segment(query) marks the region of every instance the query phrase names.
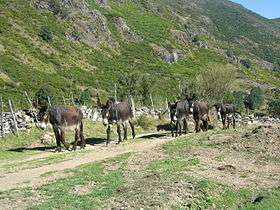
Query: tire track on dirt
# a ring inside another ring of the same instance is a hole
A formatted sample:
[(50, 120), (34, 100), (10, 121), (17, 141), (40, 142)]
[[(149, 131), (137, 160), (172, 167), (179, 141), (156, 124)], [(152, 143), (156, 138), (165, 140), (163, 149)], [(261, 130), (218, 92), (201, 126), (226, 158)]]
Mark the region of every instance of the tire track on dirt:
[[(112, 144), (107, 147), (103, 145), (92, 146), (86, 154), (80, 157), (53, 164), (47, 165), (40, 167), (29, 169), (24, 170), (13, 173), (4, 174), (0, 174), (0, 191), (5, 191), (10, 190), (16, 188), (29, 187), (33, 187), (42, 185), (46, 183), (53, 180), (67, 176), (67, 174), (62, 173), (66, 169), (74, 168), (81, 165), (111, 158), (127, 153), (134, 152), (141, 152), (146, 151), (161, 145), (173, 139), (173, 138), (165, 136), (159, 139), (145, 140), (140, 142), (126, 143), (119, 145)], [(51, 180), (50, 177), (42, 177), (42, 174), (55, 172), (55, 177)], [(147, 135), (146, 133), (143, 137)], [(148, 134), (149, 135), (153, 134)]]

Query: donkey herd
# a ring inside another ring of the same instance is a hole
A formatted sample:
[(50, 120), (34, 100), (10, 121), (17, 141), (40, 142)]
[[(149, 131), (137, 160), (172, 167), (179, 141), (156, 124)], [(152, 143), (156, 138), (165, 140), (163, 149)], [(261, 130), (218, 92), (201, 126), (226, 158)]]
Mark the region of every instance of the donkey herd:
[[(85, 148), (86, 144), (83, 132), (83, 115), (81, 109), (74, 107), (50, 106), (41, 106), (36, 117), (36, 126), (42, 129), (46, 129), (49, 122), (51, 124), (55, 135), (57, 146), (57, 151), (62, 151), (62, 143), (67, 150), (76, 150), (78, 142), (81, 148)], [(173, 138), (175, 130), (175, 137), (182, 134), (182, 132), (187, 133), (188, 131), (188, 119), (192, 114), (195, 125), (195, 132), (207, 131), (209, 127), (209, 106), (206, 102), (197, 100), (193, 97), (187, 97), (183, 100), (176, 101), (175, 103), (168, 103), (170, 115), (170, 127)], [(135, 113), (135, 108), (132, 101), (123, 101), (119, 102), (109, 98), (106, 103), (102, 104), (98, 95), (97, 106), (100, 114), (101, 114), (103, 123), (106, 128), (107, 138), (106, 145), (108, 145), (110, 141), (110, 134), (112, 130), (112, 125), (117, 124), (118, 144), (122, 142), (122, 129), (123, 131), (123, 140), (127, 140), (127, 129), (128, 125), (131, 127), (133, 140), (135, 137), (135, 127), (134, 123)], [(231, 123), (235, 129), (235, 116), (236, 112), (233, 105), (229, 104), (216, 104), (215, 106), (218, 118), (222, 120), (223, 128), (227, 129)], [(75, 130), (75, 141), (70, 149), (70, 144), (65, 141), (65, 134), (66, 130)]]

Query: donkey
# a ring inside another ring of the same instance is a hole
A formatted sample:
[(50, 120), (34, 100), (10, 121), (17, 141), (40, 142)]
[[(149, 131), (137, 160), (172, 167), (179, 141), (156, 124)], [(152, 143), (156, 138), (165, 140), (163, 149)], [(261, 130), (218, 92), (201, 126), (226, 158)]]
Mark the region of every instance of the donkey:
[(65, 130), (75, 130), (75, 140), (73, 144), (72, 150), (76, 151), (77, 144), (80, 138), (81, 143), (80, 147), (83, 149), (86, 145), (83, 133), (83, 115), (81, 110), (75, 107), (69, 107), (53, 106), (49, 107), (45, 106), (41, 107), (37, 116), (38, 123), (36, 123), (37, 128), (46, 129), (48, 124), (49, 122), (52, 126), (55, 135), (57, 146), (56, 151), (61, 152), (62, 148), (61, 147), (61, 142), (65, 147), (66, 149), (70, 151), (70, 144), (65, 142)]
[(196, 132), (200, 132), (201, 128), (203, 131), (207, 131), (208, 130), (209, 112), (209, 107), (207, 103), (202, 101), (195, 101), (193, 105), (193, 118), (195, 122), (195, 130)]
[(241, 114), (240, 113), (236, 111), (234, 105), (230, 104), (215, 104), (216, 112), (217, 110), (218, 119), (222, 119), (223, 129), (229, 129), (229, 128), (231, 121), (234, 129), (235, 129), (236, 125), (236, 123), (235, 114), (237, 113)]
[(107, 140), (106, 145), (107, 147), (110, 141), (110, 135), (113, 124), (117, 124), (118, 141), (117, 144), (121, 143), (122, 142), (121, 131), (121, 126), (123, 127), (124, 135), (124, 140), (127, 140), (127, 124), (129, 123), (130, 127), (131, 127), (133, 139), (135, 138), (135, 130), (134, 123), (133, 119), (135, 114), (133, 102), (130, 104), (131, 103), (125, 101), (123, 102), (118, 102), (111, 98), (106, 103), (106, 105), (102, 105), (100, 100), (98, 96), (98, 105), (101, 109), (101, 113), (103, 121), (104, 126), (107, 126)]
[(179, 135), (182, 135), (182, 122), (183, 124), (183, 128), (185, 132), (186, 135), (188, 131), (188, 127), (187, 120), (190, 113), (191, 115), (192, 109), (192, 104), (193, 98), (190, 98), (188, 97), (184, 100), (178, 101), (172, 104), (173, 103), (169, 103), (170, 114), (171, 122), (170, 124), (171, 128), (172, 137), (174, 137), (174, 126), (173, 126), (175, 123), (176, 132), (175, 137), (177, 137), (179, 131)]

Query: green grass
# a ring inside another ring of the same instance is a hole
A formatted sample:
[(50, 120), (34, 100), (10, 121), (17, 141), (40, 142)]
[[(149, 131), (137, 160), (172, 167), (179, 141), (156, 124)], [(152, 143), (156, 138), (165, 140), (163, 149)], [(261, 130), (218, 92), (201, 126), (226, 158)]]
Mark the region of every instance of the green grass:
[[(205, 133), (191, 134), (184, 136), (165, 144), (162, 149), (157, 152), (163, 153), (160, 159), (153, 159), (149, 160), (149, 155), (133, 153), (129, 153), (103, 161), (84, 165), (71, 169), (64, 170), (68, 177), (49, 183), (36, 189), (25, 188), (23, 191), (11, 191), (0, 193), (0, 200), (5, 198), (10, 199), (15, 199), (21, 193), (27, 200), (28, 209), (51, 209), (55, 208), (72, 209), (91, 209), (101, 207), (132, 207), (155, 208), (156, 206), (163, 207), (203, 209), (207, 208), (226, 209), (276, 209), (280, 207), (279, 199), (280, 195), (280, 188), (264, 189), (260, 190), (253, 187), (239, 187), (223, 184), (217, 181), (189, 175), (192, 171), (204, 166), (199, 159), (191, 155), (192, 149), (207, 148), (211, 149), (212, 146), (207, 143), (209, 136), (233, 134), (237, 132), (232, 129), (227, 131), (218, 130)], [(43, 196), (36, 203), (32, 202), (32, 198), (35, 194)], [(46, 177), (53, 174), (48, 173), (41, 176)]]

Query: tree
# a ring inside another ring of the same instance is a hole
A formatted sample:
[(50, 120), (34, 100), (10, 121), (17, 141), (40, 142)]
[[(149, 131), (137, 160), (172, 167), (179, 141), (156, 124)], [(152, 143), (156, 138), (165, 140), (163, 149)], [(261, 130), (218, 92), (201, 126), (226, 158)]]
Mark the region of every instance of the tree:
[(45, 85), (43, 86), (35, 93), (35, 97), (37, 102), (37, 105), (42, 106), (48, 105), (48, 99), (50, 99), (50, 101), (53, 105), (55, 102), (56, 89), (53, 87), (49, 85)]
[(91, 90), (87, 89), (83, 90), (85, 91), (82, 91), (78, 100), (78, 103), (82, 105), (91, 105), (92, 101), (93, 94), (92, 94)]
[(275, 93), (274, 93), (273, 97), (268, 104), (268, 108), (269, 114), (273, 115), (272, 116), (280, 118), (280, 93), (279, 91)]
[(264, 97), (263, 92), (260, 87), (253, 87), (250, 92), (251, 93), (247, 95), (244, 100), (245, 107), (248, 109), (253, 110), (260, 108), (264, 101)]
[(230, 91), (235, 80), (236, 76), (236, 69), (233, 65), (229, 64), (225, 65), (215, 64), (211, 64), (207, 66), (207, 69), (202, 72), (197, 78), (197, 88), (196, 92), (198, 92), (200, 96), (206, 99), (211, 103), (215, 103), (218, 101), (222, 101), (223, 97), (225, 93)]

